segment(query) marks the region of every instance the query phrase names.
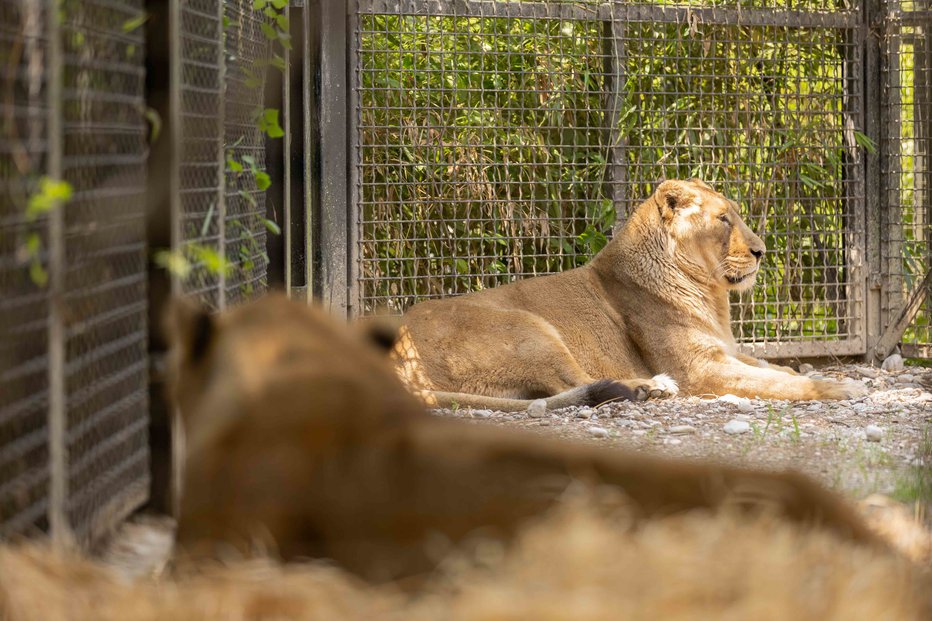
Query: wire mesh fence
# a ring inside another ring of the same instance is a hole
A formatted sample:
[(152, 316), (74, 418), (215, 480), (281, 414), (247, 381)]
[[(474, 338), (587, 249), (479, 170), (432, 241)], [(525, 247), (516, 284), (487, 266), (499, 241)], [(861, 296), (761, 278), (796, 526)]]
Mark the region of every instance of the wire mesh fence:
[(747, 222), (764, 236), (769, 249), (759, 287), (734, 305), (738, 339), (769, 354), (856, 353), (864, 348), (862, 263), (864, 192), (861, 82), (860, 6), (814, 2), (790, 6), (784, 2), (643, 4), (631, 3), (359, 0), (355, 17), (355, 86), (357, 93), (359, 307), (363, 313), (385, 308), (399, 312), (420, 299), (456, 294), (582, 265), (607, 242), (612, 230), (664, 178), (699, 176), (742, 205)]
[(63, 213), (62, 285), (64, 356), (63, 377), (66, 414), (66, 520), (80, 540), (94, 539), (96, 529), (107, 529), (146, 499), (148, 488), (147, 392), (148, 388), (145, 219), (146, 124), (144, 117), (144, 49), (141, 28), (133, 27), (142, 16), (143, 0), (65, 2), (60, 13), (63, 67), (61, 79), (62, 133), (62, 177), (74, 191)]
[[(932, 118), (932, 18), (929, 3), (896, 0), (889, 3), (887, 8), (892, 17), (885, 33), (884, 97), (883, 102), (885, 118), (883, 180), (883, 271), (888, 283), (883, 301), (885, 314), (892, 319), (932, 266)], [(932, 290), (926, 294), (919, 314), (903, 335), (903, 350), (908, 355), (932, 357)]]
[(3, 0), (0, 4), (0, 81), (3, 85), (4, 118), (0, 122), (0, 280), (3, 284), (0, 300), (0, 471), (0, 538), (47, 530), (49, 469), (47, 408), (49, 404), (47, 318), (49, 307), (48, 290), (34, 283), (48, 273), (48, 222), (45, 215), (27, 215), (29, 197), (37, 190), (39, 172), (44, 169), (48, 155), (46, 56), (48, 52), (45, 6), (18, 0)]
[(44, 531), (57, 522), (82, 542), (108, 529), (144, 501), (148, 488), (146, 266), (143, 195), (145, 190), (144, 51), (141, 31), (142, 1), (64, 2), (53, 4), (7, 0), (2, 5), (3, 61), (2, 212), (3, 309), (2, 404), (0, 411), (0, 532), (5, 535)]
[(224, 104), (225, 122), (225, 140), (228, 157), (244, 170), (227, 170), (225, 196), (225, 256), (230, 266), (226, 287), (226, 299), (232, 304), (248, 300), (262, 293), (267, 285), (266, 229), (264, 223), (266, 211), (264, 188), (258, 188), (258, 176), (253, 172), (265, 170), (265, 135), (257, 122), (265, 110), (263, 105), (265, 74), (271, 55), (270, 39), (262, 32), (261, 25), (267, 21), (261, 12), (255, 11), (253, 0), (226, 0), (225, 5), (226, 28), (225, 47), (227, 57)]
[(198, 0), (180, 4), (177, 41), (179, 106), (176, 122), (179, 129), (178, 203), (180, 244), (188, 249), (192, 259), (191, 273), (182, 282), (183, 292), (213, 309), (222, 308), (224, 299), (222, 272), (212, 269), (207, 257), (224, 255), (223, 190), (224, 186), (223, 131), (224, 76), (223, 5), (215, 0)]

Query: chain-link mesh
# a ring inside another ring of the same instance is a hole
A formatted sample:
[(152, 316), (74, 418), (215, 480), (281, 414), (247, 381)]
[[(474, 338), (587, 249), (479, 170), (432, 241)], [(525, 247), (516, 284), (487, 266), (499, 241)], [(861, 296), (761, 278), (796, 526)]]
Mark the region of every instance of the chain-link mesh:
[(226, 30), (226, 87), (224, 104), (226, 149), (230, 158), (242, 167), (242, 171), (227, 171), (226, 180), (225, 256), (231, 266), (226, 286), (227, 303), (233, 304), (253, 298), (262, 293), (267, 285), (267, 267), (265, 215), (265, 193), (257, 188), (257, 172), (263, 172), (265, 167), (265, 133), (259, 129), (258, 120), (264, 109), (264, 87), (266, 66), (271, 59), (270, 39), (260, 29), (265, 18), (254, 6), (252, 0), (226, 0), (225, 13), (229, 25)]
[(65, 356), (64, 376), (66, 415), (67, 495), (66, 518), (78, 539), (89, 540), (116, 523), (145, 499), (148, 491), (147, 391), (146, 256), (144, 223), (146, 154), (142, 16), (142, 0), (67, 0), (60, 5), (63, 64), (62, 75), (63, 176), (75, 192), (64, 210), (63, 312)]
[[(886, 321), (894, 321), (911, 293), (932, 266), (932, 97), (932, 6), (929, 2), (891, 1), (887, 4), (892, 18), (888, 23), (885, 39), (884, 87), (884, 134), (882, 179), (884, 188), (882, 229), (885, 236), (883, 245), (884, 307)], [(932, 290), (926, 294), (919, 314), (903, 336), (904, 354), (932, 357)]]
[(219, 309), (222, 304), (220, 271), (210, 257), (223, 257), (221, 209), (224, 164), (223, 159), (223, 65), (224, 59), (222, 5), (221, 0), (196, 0), (180, 3), (179, 35), (180, 49), (174, 51), (180, 56), (179, 97), (180, 108), (178, 121), (180, 131), (179, 158), (179, 202), (181, 244), (192, 265), (192, 270), (182, 283), (183, 293), (195, 297), (210, 308)]
[(48, 245), (47, 224), (44, 216), (34, 219), (27, 216), (28, 198), (36, 192), (47, 154), (46, 11), (42, 4), (25, 0), (1, 0), (0, 5), (0, 163), (0, 538), (48, 529), (48, 372), (47, 337), (48, 293), (44, 286), (48, 271), (47, 254)]
[(859, 45), (860, 9), (822, 2), (789, 5), (783, 1), (699, 3), (676, 5), (580, 2), (408, 1), (360, 0), (356, 18), (356, 61), (360, 284), (362, 312), (382, 307), (400, 311), (419, 299), (455, 294), (581, 265), (605, 244), (617, 217), (622, 219), (664, 178), (699, 176), (741, 204), (748, 223), (765, 237), (769, 251), (759, 285), (734, 312), (736, 335), (746, 343), (844, 341), (819, 351), (842, 353), (862, 346), (862, 287), (858, 285), (864, 194), (859, 149), (862, 102)]

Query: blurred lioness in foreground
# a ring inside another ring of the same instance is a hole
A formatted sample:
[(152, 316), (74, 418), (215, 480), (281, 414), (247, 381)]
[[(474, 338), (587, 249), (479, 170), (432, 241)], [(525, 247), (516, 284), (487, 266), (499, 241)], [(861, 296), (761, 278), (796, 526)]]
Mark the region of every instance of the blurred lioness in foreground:
[(175, 304), (167, 325), (172, 344), (171, 387), (187, 434), (187, 459), (177, 538), (183, 556), (224, 557), (231, 549), (246, 554), (259, 548), (288, 558), (327, 558), (370, 580), (380, 581), (422, 574), (436, 565), (438, 546), (465, 543), (474, 538), (508, 540), (524, 522), (550, 507), (575, 480), (618, 488), (629, 500), (635, 521), (695, 509), (739, 509), (773, 514), (804, 526), (826, 529), (841, 538), (874, 546), (879, 542), (841, 498), (797, 473), (770, 474), (713, 464), (666, 460), (618, 450), (546, 439), (533, 434), (431, 416), (403, 387), (382, 351), (317, 310), (275, 294), (215, 317), (186, 303)]

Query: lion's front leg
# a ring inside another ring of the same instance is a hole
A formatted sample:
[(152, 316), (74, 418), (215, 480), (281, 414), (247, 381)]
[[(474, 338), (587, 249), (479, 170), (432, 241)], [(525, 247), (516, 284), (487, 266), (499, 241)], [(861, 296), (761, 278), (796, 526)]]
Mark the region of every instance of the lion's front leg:
[(690, 382), (690, 392), (697, 394), (717, 395), (730, 394), (750, 398), (793, 400), (838, 400), (854, 398), (863, 395), (866, 390), (862, 383), (854, 382), (838, 382), (827, 380), (819, 380), (791, 374), (769, 367), (752, 366), (735, 357), (723, 356), (718, 359), (697, 367)]
[(767, 361), (743, 354), (740, 353), (736, 355), (737, 359), (746, 364), (751, 366), (763, 368), (768, 368), (780, 371), (794, 375), (799, 375), (796, 370), (786, 366), (768, 363)]

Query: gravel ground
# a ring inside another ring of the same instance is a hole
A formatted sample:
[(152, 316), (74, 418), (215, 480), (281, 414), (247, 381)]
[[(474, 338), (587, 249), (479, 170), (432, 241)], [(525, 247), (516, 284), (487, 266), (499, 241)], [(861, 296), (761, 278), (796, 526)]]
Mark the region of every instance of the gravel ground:
[(857, 365), (839, 365), (814, 370), (804, 367), (810, 377), (849, 378), (863, 382), (870, 392), (864, 397), (848, 401), (797, 402), (743, 399), (728, 395), (715, 399), (682, 397), (644, 402), (622, 402), (594, 408), (570, 408), (541, 412), (502, 413), (485, 410), (434, 410), (439, 415), (473, 419), (480, 423), (525, 428), (544, 434), (667, 455), (694, 458), (709, 457), (737, 464), (768, 468), (795, 467), (858, 499), (877, 492), (908, 501), (916, 500), (919, 482), (929, 485), (932, 466), (932, 369), (913, 367), (892, 371)]

